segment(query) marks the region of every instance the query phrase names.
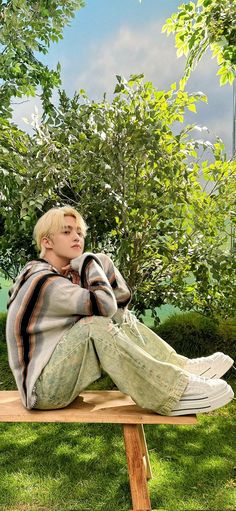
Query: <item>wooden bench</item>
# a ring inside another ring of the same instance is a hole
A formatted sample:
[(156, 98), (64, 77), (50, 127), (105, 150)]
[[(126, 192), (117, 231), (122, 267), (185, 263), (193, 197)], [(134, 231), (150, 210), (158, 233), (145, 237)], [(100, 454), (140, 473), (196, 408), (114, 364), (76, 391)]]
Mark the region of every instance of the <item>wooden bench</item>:
[(64, 409), (43, 411), (39, 410), (26, 410), (21, 403), (18, 391), (0, 391), (0, 421), (5, 422), (40, 422), (44, 423), (48, 422), (79, 423), (119, 423), (123, 425), (124, 440), (127, 460), (133, 511), (147, 511), (151, 510), (151, 506), (147, 482), (152, 476), (148, 452), (143, 425), (149, 424), (190, 425), (197, 424), (196, 415), (175, 417), (162, 416), (141, 408), (136, 405), (129, 396), (125, 395), (118, 391), (88, 391), (82, 392), (74, 402)]

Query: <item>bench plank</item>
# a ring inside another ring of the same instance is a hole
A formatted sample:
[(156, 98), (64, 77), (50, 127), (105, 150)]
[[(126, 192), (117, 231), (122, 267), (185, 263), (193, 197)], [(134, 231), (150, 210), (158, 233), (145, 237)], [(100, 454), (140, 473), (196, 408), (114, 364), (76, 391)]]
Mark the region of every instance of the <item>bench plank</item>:
[(18, 391), (0, 391), (0, 421), (5, 422), (70, 422), (93, 423), (109, 423), (132, 424), (196, 424), (197, 420), (195, 415), (182, 416), (176, 417), (163, 416), (137, 406), (130, 397), (118, 391), (85, 391), (69, 405), (65, 408), (56, 410), (28, 410), (24, 408), (21, 402)]

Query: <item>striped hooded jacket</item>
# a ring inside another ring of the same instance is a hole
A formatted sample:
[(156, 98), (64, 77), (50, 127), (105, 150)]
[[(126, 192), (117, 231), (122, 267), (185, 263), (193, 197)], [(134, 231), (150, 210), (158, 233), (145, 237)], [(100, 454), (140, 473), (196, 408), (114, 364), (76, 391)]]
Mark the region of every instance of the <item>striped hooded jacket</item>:
[(22, 270), (10, 291), (6, 331), (9, 362), (12, 371), (24, 405), (29, 409), (33, 407), (36, 399), (34, 388), (36, 381), (49, 360), (56, 346), (62, 337), (75, 323), (85, 316), (97, 315), (109, 317), (113, 316), (119, 307), (125, 307), (130, 300), (131, 295), (128, 287), (123, 278), (108, 256), (104, 254), (95, 254), (86, 252), (70, 262), (74, 274), (72, 282), (70, 278), (62, 276), (52, 265), (42, 259), (29, 262)]

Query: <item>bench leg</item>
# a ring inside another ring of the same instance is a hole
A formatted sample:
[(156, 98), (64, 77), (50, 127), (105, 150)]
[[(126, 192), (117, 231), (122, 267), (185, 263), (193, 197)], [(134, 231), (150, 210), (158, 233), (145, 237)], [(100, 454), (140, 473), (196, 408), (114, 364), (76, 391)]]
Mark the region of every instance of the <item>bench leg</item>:
[(151, 505), (147, 483), (147, 478), (146, 471), (143, 459), (143, 448), (141, 440), (140, 430), (137, 424), (123, 424), (124, 437), (128, 469), (133, 510), (131, 511), (151, 511)]
[(152, 472), (151, 467), (148, 450), (146, 440), (144, 429), (144, 427), (142, 424), (138, 424), (138, 428), (140, 436), (142, 452), (143, 456), (143, 460), (145, 468), (146, 474), (146, 476), (148, 480), (152, 479)]

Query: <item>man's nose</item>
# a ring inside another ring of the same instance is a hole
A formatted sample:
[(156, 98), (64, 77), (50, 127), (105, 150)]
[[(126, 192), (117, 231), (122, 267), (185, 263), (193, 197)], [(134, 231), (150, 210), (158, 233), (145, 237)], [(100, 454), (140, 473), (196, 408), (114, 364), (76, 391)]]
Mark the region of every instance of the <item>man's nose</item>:
[(73, 236), (74, 240), (78, 241), (80, 238), (80, 236), (78, 232), (76, 231), (75, 231)]

